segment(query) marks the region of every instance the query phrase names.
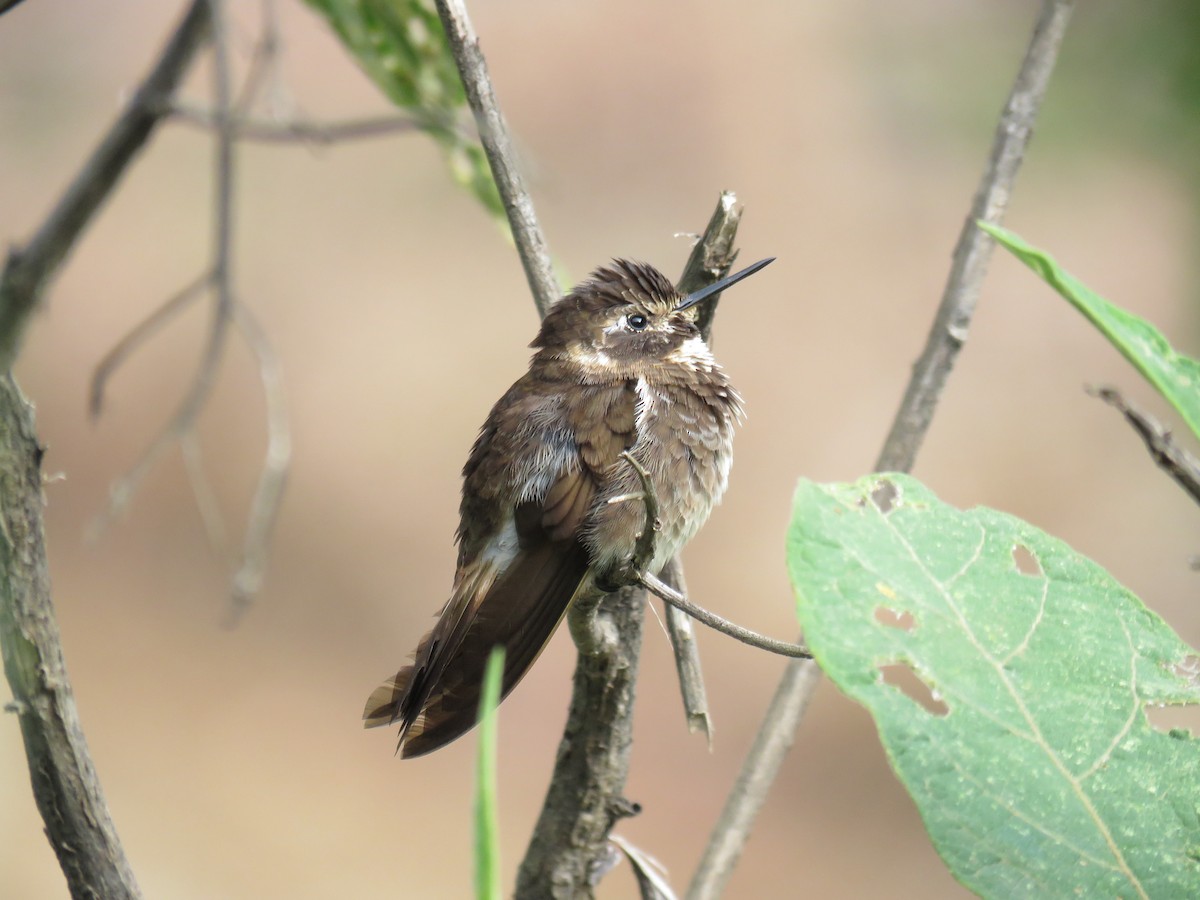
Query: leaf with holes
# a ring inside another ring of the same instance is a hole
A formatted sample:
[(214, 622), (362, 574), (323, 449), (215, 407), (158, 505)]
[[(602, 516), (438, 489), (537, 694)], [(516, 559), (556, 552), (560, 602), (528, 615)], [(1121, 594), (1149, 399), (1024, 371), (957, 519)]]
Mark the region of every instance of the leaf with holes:
[[(1032, 526), (1006, 514), (982, 508), (964, 512), (946, 506), (914, 478), (888, 473), (847, 485), (799, 484), (788, 539), (788, 561), (805, 638), (819, 664), (839, 688), (870, 709), (893, 767), (912, 795), (938, 851), (960, 881), (984, 896), (1200, 897), (1200, 743), (1185, 731), (1159, 732), (1146, 719), (1147, 706), (1200, 703), (1200, 661), (1166, 624), (1100, 567)], [(884, 679), (884, 669), (908, 676)]]
[(307, 0), (308, 4), (324, 16), (349, 53), (393, 103), (413, 114), (416, 124), (440, 144), (454, 179), (469, 190), (501, 224), (507, 226), (502, 202), (480, 143), (462, 129), (462, 114), (466, 108), (466, 96), (440, 20), (431, 0)]
[(1089, 319), (1179, 413), (1196, 436), (1200, 438), (1200, 361), (1176, 352), (1157, 328), (1147, 321), (1105, 300), (1060, 266), (1050, 255), (1027, 243), (1014, 233), (998, 226), (979, 221), (979, 225)]

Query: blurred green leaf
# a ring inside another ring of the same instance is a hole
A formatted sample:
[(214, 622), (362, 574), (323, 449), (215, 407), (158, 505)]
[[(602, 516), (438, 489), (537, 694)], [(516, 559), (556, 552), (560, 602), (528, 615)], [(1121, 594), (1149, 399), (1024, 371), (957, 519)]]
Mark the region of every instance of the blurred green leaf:
[(501, 200), (480, 143), (462, 130), (466, 96), (439, 18), (431, 0), (305, 0), (313, 8), (323, 15), (356, 61), (394, 104), (411, 113), (419, 125), (441, 145), (454, 179), (469, 190), (495, 218), (507, 225)]
[(501, 900), (502, 894), (500, 875), (496, 772), (497, 732), (497, 708), (499, 704), (504, 660), (504, 648), (497, 645), (490, 655), (485, 673), (479, 713), (480, 730), (479, 735), (475, 807), (475, 834), (476, 896), (482, 900)]
[[(788, 539), (788, 562), (806, 642), (828, 677), (872, 713), (891, 763), (917, 804), (932, 840), (955, 876), (972, 890), (991, 897), (1200, 897), (1200, 743), (1185, 731), (1157, 732), (1146, 719), (1146, 706), (1200, 702), (1200, 661), (1163, 621), (1099, 567), (1061, 542), (1014, 517), (983, 508), (962, 512), (946, 506), (914, 478), (889, 473), (842, 485), (799, 484)], [(884, 679), (882, 669), (908, 673), (916, 699)]]
[(1086, 316), (1164, 397), (1176, 409), (1195, 435), (1200, 439), (1200, 361), (1176, 352), (1161, 333), (1149, 322), (1105, 300), (1065, 270), (1049, 255), (1027, 243), (1011, 231), (979, 221), (978, 226), (991, 235)]

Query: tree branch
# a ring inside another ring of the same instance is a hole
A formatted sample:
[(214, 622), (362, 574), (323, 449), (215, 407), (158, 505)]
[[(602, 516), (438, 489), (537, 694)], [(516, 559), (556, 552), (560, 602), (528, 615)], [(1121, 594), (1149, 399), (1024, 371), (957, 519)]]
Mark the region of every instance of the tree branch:
[[(42, 514), (41, 447), (37, 444), (31, 410), (8, 373), (0, 377), (0, 537), (0, 649), (14, 699), (8, 708), (19, 715), (35, 799), (73, 897), (137, 898), (141, 895), (117, 836), (83, 734), (66, 670), (57, 623), (50, 597)], [(10, 252), (0, 282), (0, 373), (10, 370), (27, 320), (81, 234), (162, 119), (162, 99), (174, 93), (198, 51), (210, 35), (209, 0), (193, 1), (146, 79), (30, 241)]]
[(910, 472), (918, 450), (929, 428), (940, 395), (960, 349), (965, 343), (995, 241), (975, 224), (979, 220), (1001, 224), (1043, 100), (1073, 6), (1073, 0), (1044, 0), (1024, 59), (996, 129), (988, 162), (957, 242), (948, 279), (924, 351), (918, 360), (876, 466), (878, 471)]
[(1170, 432), (1153, 418), (1129, 404), (1116, 389), (1107, 387), (1098, 389), (1088, 389), (1088, 393), (1099, 398), (1122, 413), (1127, 421), (1143, 441), (1153, 461), (1165, 472), (1196, 502), (1200, 504), (1200, 460), (1175, 443)]
[(479, 41), (462, 0), (437, 0), (437, 8), (459, 71), (489, 164), (503, 202), (520, 258), (539, 313), (543, 317), (549, 307), (561, 294), (544, 237), (538, 224), (533, 204), (520, 173), (506, 123), (497, 103)]
[[(390, 115), (324, 123), (299, 120), (278, 121), (237, 116), (233, 127), (234, 135), (238, 140), (268, 143), (295, 143), (328, 145), (344, 141), (378, 137), (419, 130), (421, 125), (409, 116)], [(216, 117), (210, 110), (175, 103), (169, 110), (173, 120), (205, 129), (215, 129)]]
[[(709, 709), (698, 649), (695, 639), (694, 620), (684, 612), (669, 604), (665, 604), (665, 615), (669, 638), (672, 647), (685, 715), (689, 732), (703, 731), (711, 751), (715, 727)], [(667, 564), (662, 573), (664, 582), (681, 594), (687, 595), (686, 581), (678, 556)]]
[(0, 515), (0, 641), (6, 676), (14, 698), (8, 710), (18, 712), (34, 796), (72, 897), (137, 898), (141, 895), (111, 819), (80, 723), (62, 651), (61, 638), (51, 600), (42, 514), (44, 504), (40, 463), (43, 451), (36, 441), (31, 405), (22, 397), (10, 374), (0, 376)]
[[(996, 129), (989, 158), (955, 250), (951, 270), (924, 352), (919, 358), (876, 465), (876, 471), (910, 471), (930, 425), (939, 398), (958, 352), (966, 339), (994, 242), (974, 224), (977, 219), (999, 224), (1003, 218), (1070, 16), (1074, 0), (1044, 0), (1025, 56)], [(718, 897), (736, 864), (751, 827), (780, 768), (807, 701), (820, 679), (811, 661), (796, 661), (789, 663), (777, 692), (689, 887), (687, 900), (703, 900)]]
[(0, 373), (11, 369), (25, 322), (50, 281), (84, 229), (164, 116), (163, 98), (173, 95), (196, 53), (209, 36), (210, 20), (208, 0), (194, 0), (149, 75), (28, 244), (10, 251), (0, 283)]
[(737, 624), (693, 603), (686, 597), (649, 573), (641, 573), (639, 583), (653, 594), (689, 616), (715, 630), (750, 646), (776, 654), (799, 659), (811, 659), (812, 654), (805, 646), (767, 637)]
[[(646, 595), (637, 587), (623, 587), (615, 593), (606, 593), (590, 579), (572, 602), (567, 619), (579, 652), (574, 678), (571, 706), (547, 796), (518, 875), (516, 897), (590, 898), (596, 881), (607, 871), (608, 835), (616, 821), (637, 811), (638, 807), (622, 797), (628, 771), (632, 737), (632, 715)], [(736, 228), (735, 197), (726, 193), (718, 205), (708, 232), (722, 235), (726, 242), (724, 270), (732, 263), (732, 239)], [(639, 541), (638, 556), (645, 556), (654, 531), (647, 527)], [(687, 270), (695, 288), (711, 282)], [(692, 260), (713, 259), (712, 254), (696, 251)], [(600, 581), (616, 573), (599, 573)], [(641, 495), (626, 499), (654, 500)], [(708, 276), (714, 281), (724, 271)], [(651, 507), (648, 523), (655, 517)]]

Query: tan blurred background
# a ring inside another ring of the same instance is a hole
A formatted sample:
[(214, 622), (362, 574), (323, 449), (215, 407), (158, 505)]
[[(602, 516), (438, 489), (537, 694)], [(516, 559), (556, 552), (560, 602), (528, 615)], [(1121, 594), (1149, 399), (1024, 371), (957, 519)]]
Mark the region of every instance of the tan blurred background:
[[(93, 428), (84, 408), (90, 369), (135, 321), (202, 270), (209, 249), (211, 141), (180, 124), (162, 131), (74, 254), (31, 329), (18, 370), (48, 449), (48, 535), (54, 592), (81, 713), (110, 805), (143, 888), (149, 897), (460, 897), (469, 894), (473, 737), (427, 759), (399, 763), (392, 735), (358, 725), (365, 694), (405, 658), (445, 597), (453, 567), (459, 467), (492, 401), (523, 371), (536, 320), (515, 255), (470, 198), (449, 183), (435, 148), (415, 135), (328, 148), (245, 146), (239, 154), (236, 288), (263, 320), (285, 365), (296, 457), (261, 600), (237, 630), (224, 630), (226, 567), (209, 549), (176, 452), (151, 475), (126, 517), (94, 542), (84, 539), (114, 477), (128, 468), (174, 407), (197, 359), (206, 319), (198, 308), (162, 334), (114, 377), (104, 418)], [(499, 94), (526, 159), (543, 224), (560, 265), (573, 281), (616, 254), (648, 260), (675, 274), (721, 189), (734, 189), (745, 204), (743, 261), (774, 254), (780, 260), (723, 304), (716, 350), (749, 403), (728, 498), (685, 556), (694, 599), (760, 631), (787, 637), (796, 631), (782, 547), (794, 479), (849, 480), (869, 471), (925, 334), (1000, 109), (1034, 17), (1032, 0), (684, 3), (477, 1), (473, 8)], [(1025, 517), (1102, 562), (1194, 643), (1200, 643), (1197, 579), (1186, 559), (1200, 548), (1197, 510), (1156, 470), (1117, 415), (1082, 393), (1084, 383), (1115, 383), (1162, 413), (1125, 363), (1065, 305), (1009, 258), (996, 257), (973, 331), (915, 472), (951, 503), (991, 505)], [(1162, 8), (1097, 1), (1081, 9), (1008, 221), (1105, 294), (1147, 316), (1196, 353), (1194, 173), (1171, 167), (1169, 132), (1144, 133), (1168, 95), (1152, 55), (1113, 53), (1113, 40)], [(867, 715), (823, 683), (728, 892), (729, 897), (965, 897), (939, 862), (908, 799), (890, 773)], [(0, 237), (25, 240), (109, 121), (176, 19), (181, 3), (30, 0), (0, 20)], [(629, 793), (645, 810), (619, 832), (663, 861), (683, 888), (784, 664), (708, 632), (700, 636), (717, 727), (713, 752), (685, 731), (666, 637), (648, 624)], [(505, 884), (510, 885), (542, 798), (566, 708), (574, 649), (561, 633), (501, 716), (500, 779)], [(240, 528), (264, 445), (263, 406), (249, 354), (234, 344), (200, 428), (215, 491), (235, 530)], [(323, 120), (387, 111), (378, 95), (306, 8), (280, 1), (287, 48), (282, 73), (292, 111)], [(0, 895), (26, 899), (67, 895), (31, 798), (17, 721), (0, 718)], [(243, 66), (259, 19), (256, 3), (233, 3)], [(628, 870), (609, 875), (602, 897), (634, 897)], [(186, 95), (205, 101), (209, 80), (195, 76)]]

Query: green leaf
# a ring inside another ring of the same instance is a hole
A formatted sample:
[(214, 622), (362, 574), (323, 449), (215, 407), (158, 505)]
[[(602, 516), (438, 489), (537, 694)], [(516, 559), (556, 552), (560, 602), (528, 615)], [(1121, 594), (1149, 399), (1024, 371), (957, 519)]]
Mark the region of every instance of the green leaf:
[(979, 225), (1085, 315), (1164, 397), (1176, 409), (1195, 435), (1200, 439), (1200, 361), (1177, 353), (1153, 325), (1102, 298), (1065, 270), (1050, 256), (1006, 229), (980, 221)]
[[(983, 507), (963, 513), (945, 505), (914, 478), (889, 473), (842, 485), (799, 484), (788, 539), (788, 562), (806, 642), (820, 665), (839, 688), (870, 709), (893, 767), (914, 799), (935, 845), (957, 879), (985, 897), (1200, 897), (1200, 743), (1185, 731), (1159, 733), (1146, 721), (1146, 706), (1200, 702), (1200, 661), (1164, 622), (1097, 565), (1024, 521)], [(880, 668), (905, 669), (929, 691), (925, 706), (883, 679)], [(1019, 571), (1017, 559), (1037, 560)]]
[(477, 765), (475, 808), (475, 838), (476, 896), (482, 900), (502, 900), (499, 857), (499, 832), (496, 793), (496, 780), (497, 708), (499, 704), (504, 660), (504, 648), (497, 645), (490, 655), (486, 669), (479, 713), (480, 726)]
[(502, 202), (480, 143), (461, 129), (467, 99), (439, 17), (431, 0), (305, 0), (309, 5), (323, 15), (356, 61), (394, 104), (410, 112), (419, 126), (440, 144), (454, 179), (469, 190), (493, 216), (507, 226)]

